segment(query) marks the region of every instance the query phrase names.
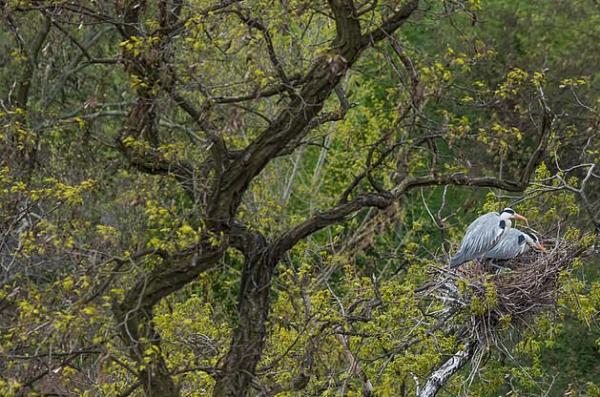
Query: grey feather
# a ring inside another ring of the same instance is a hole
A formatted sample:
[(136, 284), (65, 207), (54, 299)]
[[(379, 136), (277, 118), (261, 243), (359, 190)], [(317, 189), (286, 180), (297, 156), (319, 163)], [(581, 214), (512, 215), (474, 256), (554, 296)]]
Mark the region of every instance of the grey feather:
[(500, 240), (505, 231), (510, 228), (510, 222), (507, 222), (507, 227), (503, 229), (499, 227), (501, 219), (499, 213), (493, 212), (484, 215), (478, 218), (469, 225), (461, 243), (459, 250), (450, 260), (450, 267), (456, 267), (471, 260), (483, 257), (483, 255), (492, 249)]
[(519, 241), (519, 236), (524, 234), (523, 232), (516, 228), (512, 228), (506, 231), (498, 243), (489, 251), (484, 256), (484, 258), (505, 260), (514, 258), (528, 250), (529, 246), (524, 239), (520, 244)]

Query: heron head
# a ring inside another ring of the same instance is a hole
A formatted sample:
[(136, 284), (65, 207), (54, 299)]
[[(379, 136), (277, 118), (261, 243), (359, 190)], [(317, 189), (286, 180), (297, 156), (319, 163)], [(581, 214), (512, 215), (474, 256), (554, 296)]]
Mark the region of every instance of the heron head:
[(502, 211), (500, 215), (502, 219), (513, 219), (527, 221), (527, 219), (523, 216), (517, 213), (512, 209), (507, 207)]
[(542, 251), (546, 251), (546, 250), (542, 243), (536, 235), (532, 233), (526, 232), (525, 232), (523, 236), (525, 237), (525, 242), (532, 247)]

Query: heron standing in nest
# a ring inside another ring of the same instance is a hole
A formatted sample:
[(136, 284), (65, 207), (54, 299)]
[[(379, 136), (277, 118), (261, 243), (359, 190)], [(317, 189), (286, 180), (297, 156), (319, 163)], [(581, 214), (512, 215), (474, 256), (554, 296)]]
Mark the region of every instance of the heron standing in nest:
[(505, 208), (501, 213), (495, 212), (491, 212), (481, 216), (474, 221), (469, 225), (461, 243), (459, 250), (450, 260), (450, 267), (454, 268), (459, 266), (466, 262), (476, 259), (480, 259), (500, 242), (505, 232), (511, 228), (513, 219), (526, 221), (526, 218), (518, 214), (512, 208)]

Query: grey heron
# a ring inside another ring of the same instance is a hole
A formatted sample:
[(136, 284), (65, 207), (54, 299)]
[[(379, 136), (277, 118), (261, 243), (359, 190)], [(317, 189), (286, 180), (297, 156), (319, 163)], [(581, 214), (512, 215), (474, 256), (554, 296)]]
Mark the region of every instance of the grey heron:
[(511, 219), (515, 219), (526, 220), (526, 218), (518, 214), (512, 208), (505, 208), (501, 213), (495, 212), (491, 212), (481, 216), (474, 221), (469, 225), (461, 243), (459, 250), (450, 260), (450, 267), (455, 268), (466, 262), (483, 257), (484, 254), (492, 249), (499, 242), (505, 231), (510, 229), (512, 225)]
[(505, 232), (499, 242), (489, 251), (482, 258), (489, 259), (508, 260), (516, 257), (526, 252), (531, 247), (544, 251), (545, 249), (535, 234), (524, 232), (515, 228), (511, 228)]

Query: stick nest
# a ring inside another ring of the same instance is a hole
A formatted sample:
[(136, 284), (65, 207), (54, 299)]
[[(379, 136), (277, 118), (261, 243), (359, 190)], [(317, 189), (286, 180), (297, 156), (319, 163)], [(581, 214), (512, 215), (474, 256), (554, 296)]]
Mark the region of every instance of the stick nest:
[(535, 252), (531, 251), (512, 260), (493, 265), (490, 261), (478, 263), (474, 262), (462, 265), (458, 270), (438, 269), (440, 281), (427, 290), (435, 297), (442, 300), (453, 314), (469, 314), (471, 332), (476, 335), (481, 342), (491, 342), (496, 340), (500, 331), (509, 327), (519, 327), (530, 321), (532, 316), (547, 310), (554, 310), (560, 291), (560, 276), (562, 272), (569, 271), (576, 256), (580, 254), (565, 241), (560, 239), (552, 248), (545, 252)]

